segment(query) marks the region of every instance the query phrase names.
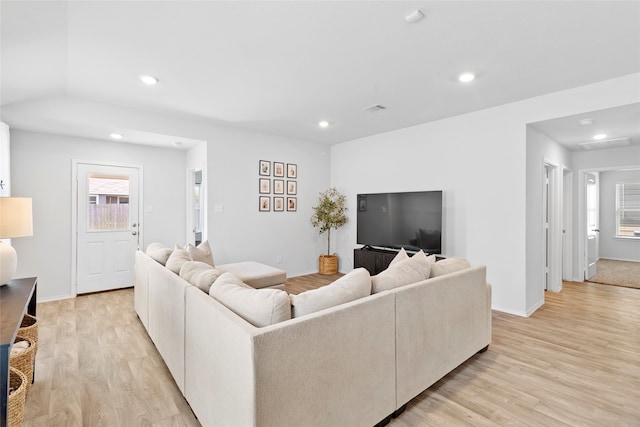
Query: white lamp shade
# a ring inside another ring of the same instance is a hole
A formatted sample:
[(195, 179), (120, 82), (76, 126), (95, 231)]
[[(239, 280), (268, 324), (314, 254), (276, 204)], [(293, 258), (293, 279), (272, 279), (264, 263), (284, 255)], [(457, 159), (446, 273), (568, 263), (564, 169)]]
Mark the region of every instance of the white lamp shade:
[(19, 237), (32, 236), (33, 232), (32, 219), (32, 198), (10, 197), (0, 197), (0, 238), (6, 239)]

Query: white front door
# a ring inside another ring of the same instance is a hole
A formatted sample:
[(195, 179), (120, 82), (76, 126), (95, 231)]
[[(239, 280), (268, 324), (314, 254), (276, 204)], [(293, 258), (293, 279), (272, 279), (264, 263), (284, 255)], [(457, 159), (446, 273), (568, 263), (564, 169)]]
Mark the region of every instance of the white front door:
[(586, 232), (587, 236), (586, 245), (586, 264), (585, 279), (588, 280), (596, 274), (596, 263), (599, 257), (598, 251), (599, 247), (599, 196), (598, 191), (599, 183), (598, 181), (599, 177), (597, 173), (586, 173), (586, 207), (587, 225)]
[(133, 286), (133, 268), (135, 252), (138, 248), (140, 232), (139, 215), (139, 168), (133, 167), (77, 163), (77, 210), (76, 277), (78, 294)]

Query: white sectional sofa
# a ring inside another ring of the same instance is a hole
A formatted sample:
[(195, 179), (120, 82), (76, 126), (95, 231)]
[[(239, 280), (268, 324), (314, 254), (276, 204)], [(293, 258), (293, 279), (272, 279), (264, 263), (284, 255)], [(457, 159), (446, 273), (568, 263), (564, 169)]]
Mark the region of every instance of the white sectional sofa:
[[(388, 288), (384, 274), (377, 277), (377, 293), (266, 326), (256, 327), (219, 301), (139, 251), (136, 255), (135, 309), (193, 411), (204, 426), (371, 426), (384, 423), (403, 410), (409, 401), (476, 353), (485, 350), (491, 340), (491, 287), (486, 282), (485, 266), (471, 267), (397, 287)], [(283, 291), (267, 290), (250, 290), (265, 295)], [(440, 273), (447, 272), (444, 263)]]

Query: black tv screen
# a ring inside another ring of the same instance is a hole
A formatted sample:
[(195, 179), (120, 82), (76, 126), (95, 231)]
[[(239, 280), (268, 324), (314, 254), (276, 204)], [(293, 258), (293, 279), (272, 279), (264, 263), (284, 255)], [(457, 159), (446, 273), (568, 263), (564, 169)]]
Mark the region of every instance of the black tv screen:
[(420, 192), (409, 192), (362, 194), (357, 194), (357, 244), (378, 248), (399, 249), (403, 247), (409, 251), (417, 251), (421, 249), (428, 254), (442, 254), (442, 191), (424, 191)]

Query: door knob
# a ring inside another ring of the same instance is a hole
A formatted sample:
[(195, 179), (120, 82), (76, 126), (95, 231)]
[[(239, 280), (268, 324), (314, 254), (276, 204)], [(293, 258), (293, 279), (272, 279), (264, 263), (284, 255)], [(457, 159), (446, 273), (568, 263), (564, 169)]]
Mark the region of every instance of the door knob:
[(137, 231), (132, 231), (132, 235), (135, 235), (133, 236), (137, 235)]

